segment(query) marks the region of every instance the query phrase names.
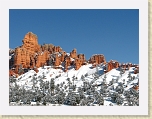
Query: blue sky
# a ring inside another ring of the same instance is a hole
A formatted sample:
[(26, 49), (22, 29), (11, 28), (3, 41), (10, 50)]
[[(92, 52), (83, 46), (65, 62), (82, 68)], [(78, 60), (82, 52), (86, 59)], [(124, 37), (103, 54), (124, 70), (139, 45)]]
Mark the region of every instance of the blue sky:
[(56, 10), (58, 9), (42, 10), (43, 9), (35, 10), (20, 10), (11, 9), (9, 12), (9, 47), (14, 48), (22, 45), (22, 41), (26, 33), (30, 31), (34, 33), (38, 36), (38, 44), (48, 43), (52, 43), (56, 46), (61, 46), (63, 50), (67, 52), (71, 52), (75, 48), (77, 49), (77, 53), (84, 53), (87, 60), (94, 54), (104, 54), (106, 61), (115, 60), (119, 61), (120, 63), (124, 63), (131, 62), (139, 65), (139, 10), (135, 9), (123, 9), (125, 10), (117, 9), (86, 9), (88, 10), (82, 9), (74, 9), (68, 10), (64, 9)]

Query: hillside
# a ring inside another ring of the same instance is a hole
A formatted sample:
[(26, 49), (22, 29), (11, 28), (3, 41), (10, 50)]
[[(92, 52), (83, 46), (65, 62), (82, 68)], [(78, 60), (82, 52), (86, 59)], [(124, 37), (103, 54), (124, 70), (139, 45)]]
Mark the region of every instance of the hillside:
[(54, 46), (53, 44), (49, 44), (39, 45), (38, 43), (37, 36), (30, 32), (25, 35), (23, 42), (23, 45), (14, 49), (9, 49), (9, 61), (10, 65), (9, 76), (10, 83), (9, 84), (10, 89), (9, 98), (9, 105), (34, 105), (65, 106), (116, 106), (120, 105), (125, 106), (139, 106), (139, 67), (137, 64), (127, 63), (120, 63), (114, 60), (107, 62), (103, 54), (98, 54), (91, 56), (89, 60), (85, 60), (85, 54), (77, 54), (77, 50), (73, 48), (72, 52), (68, 53), (59, 46)]

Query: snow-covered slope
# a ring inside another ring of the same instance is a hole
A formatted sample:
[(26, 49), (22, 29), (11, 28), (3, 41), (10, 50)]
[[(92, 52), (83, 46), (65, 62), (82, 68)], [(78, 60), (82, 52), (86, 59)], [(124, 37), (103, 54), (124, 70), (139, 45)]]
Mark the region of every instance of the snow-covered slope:
[[(88, 73), (88, 75), (94, 74), (96, 72), (96, 68), (92, 68), (92, 66), (93, 65), (89, 64), (87, 65), (82, 66), (79, 70), (74, 70), (76, 69), (72, 68), (66, 72), (62, 71), (64, 70), (59, 69), (55, 69), (50, 66), (45, 66), (43, 69), (42, 67), (38, 68), (39, 72), (37, 73), (33, 70), (31, 70), (28, 72), (24, 74), (19, 76), (17, 79), (17, 84), (21, 85), (19, 86), (26, 84), (24, 85), (28, 85), (30, 87), (33, 85), (30, 83), (33, 78), (33, 77), (37, 78), (38, 82), (41, 76), (42, 78), (44, 74), (45, 78), (43, 78), (43, 81), (49, 81), (52, 79), (50, 78), (55, 78), (55, 83), (58, 84), (64, 81), (65, 82), (67, 82), (66, 78), (72, 78), (73, 76), (77, 77), (77, 79), (76, 84), (80, 85), (82, 81), (81, 78), (83, 74), (83, 76)], [(56, 78), (57, 77), (59, 78)]]
[[(19, 76), (17, 79), (17, 84), (22, 85), (26, 85), (30, 88), (32, 87), (32, 83), (31, 83), (34, 76), (38, 82), (41, 76), (42, 78), (44, 74), (43, 82), (44, 81), (49, 81), (52, 79), (50, 78), (55, 78), (55, 83), (57, 84), (61, 84), (59, 83), (66, 82), (67, 84), (67, 80), (65, 79), (70, 78), (71, 80), (73, 76), (77, 77), (75, 83), (77, 86), (78, 87), (83, 84), (82, 77), (83, 76), (88, 75), (84, 78), (89, 82), (92, 81), (94, 78), (93, 74), (97, 72), (98, 72), (99, 76), (99, 78), (93, 83), (98, 84), (102, 84), (100, 83), (104, 81), (103, 80), (106, 74), (106, 82), (108, 85), (110, 81), (118, 79), (118, 82), (122, 82), (123, 84), (125, 82), (125, 85), (127, 85), (128, 80), (127, 76), (128, 78), (129, 71), (131, 74), (131, 76), (135, 76), (136, 77), (135, 80), (129, 83), (130, 84), (127, 88), (127, 89), (130, 88), (132, 83), (137, 83), (138, 79), (138, 74), (135, 74), (131, 73), (133, 71), (134, 67), (131, 67), (128, 71), (124, 71), (126, 72), (120, 76), (120, 71), (117, 69), (113, 69), (105, 74), (103, 72), (103, 68), (98, 66), (99, 67), (93, 68), (91, 63), (87, 65), (83, 65), (79, 70), (75, 70), (74, 68), (71, 69), (66, 72), (60, 69), (55, 69), (50, 66), (45, 66), (43, 69), (42, 67), (38, 68), (39, 72), (37, 73), (33, 70), (31, 70), (24, 74)], [(124, 82), (123, 82), (123, 78), (124, 80)]]
[[(103, 85), (102, 86), (103, 82), (109, 88), (105, 89), (109, 92), (116, 92), (116, 90), (121, 83), (122, 87), (123, 85), (124, 91), (128, 91), (136, 84), (138, 84), (139, 78), (139, 74), (134, 74), (133, 72), (135, 68), (133, 67), (121, 74), (119, 68), (115, 69), (113, 69), (110, 71), (106, 73), (103, 72), (105, 65), (98, 65), (97, 67), (93, 67), (92, 64), (86, 64), (88, 65), (84, 65), (78, 70), (76, 70), (72, 67), (66, 72), (60, 69), (55, 69), (50, 66), (46, 66), (38, 68), (39, 72), (37, 73), (33, 70), (31, 70), (24, 74), (19, 76), (20, 77), (16, 78), (16, 84), (20, 87), (24, 87), (26, 91), (27, 90), (33, 90), (33, 85), (35, 80), (37, 82), (35, 86), (39, 89), (40, 89), (42, 80), (44, 82), (51, 82), (51, 79), (54, 79), (55, 86), (56, 85), (60, 84), (59, 85), (63, 84), (64, 86), (68, 86), (69, 84), (69, 79), (71, 83), (71, 84), (76, 86), (76, 90), (73, 92), (77, 93), (78, 89), (84, 87), (84, 82), (92, 85), (95, 86), (95, 90), (100, 93)], [(107, 94), (104, 98), (104, 105), (108, 106), (109, 105), (116, 105), (116, 103), (112, 103), (111, 101), (108, 101), (112, 99)], [(68, 89), (65, 89), (66, 95), (68, 95)], [(88, 95), (86, 91), (85, 94), (87, 98), (90, 94)], [(124, 94), (120, 97), (124, 98)], [(63, 86), (62, 89), (64, 89)], [(124, 102), (123, 105), (125, 102), (124, 100)]]

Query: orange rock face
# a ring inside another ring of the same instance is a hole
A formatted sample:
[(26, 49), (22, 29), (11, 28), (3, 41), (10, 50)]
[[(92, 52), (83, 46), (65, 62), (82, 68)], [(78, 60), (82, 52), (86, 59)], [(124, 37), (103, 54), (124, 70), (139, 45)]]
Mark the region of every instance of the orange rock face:
[(45, 45), (41, 45), (41, 50), (44, 51), (49, 51), (52, 55), (54, 46), (53, 44), (43, 44)]
[[(18, 66), (22, 64), (23, 68), (34, 68), (36, 66), (37, 68), (42, 66), (46, 64), (49, 59), (49, 57), (50, 51), (51, 53), (53, 49), (52, 49), (54, 46), (50, 44), (48, 45), (44, 45), (43, 47), (39, 47), (41, 46), (39, 45), (37, 40), (37, 36), (31, 32), (30, 32), (26, 34), (23, 40), (23, 45), (15, 49), (14, 64), (14, 65), (16, 68), (16, 73), (18, 70)], [(59, 47), (58, 48), (59, 50)]]
[(15, 66), (20, 65), (22, 64), (23, 68), (28, 68), (33, 67), (35, 66), (35, 62), (34, 55), (36, 52), (40, 51), (40, 46), (38, 44), (37, 40), (37, 36), (31, 32), (30, 32), (26, 34), (22, 42), (23, 42), (23, 45), (22, 46), (15, 49), (15, 58), (14, 56), (15, 61), (15, 63), (14, 61)]
[(89, 62), (93, 64), (99, 64), (103, 63), (106, 64), (106, 61), (104, 55), (94, 55), (90, 58)]
[(39, 53), (36, 59), (36, 67), (39, 68), (37, 67), (41, 67), (45, 65), (46, 65), (46, 63), (49, 59), (49, 52), (48, 51), (44, 51), (44, 52)]
[(85, 59), (85, 55), (83, 54), (79, 54), (77, 57), (79, 58), (76, 58), (74, 63), (75, 67), (75, 70), (78, 70), (81, 66), (85, 64), (86, 60)]
[[(15, 49), (14, 63), (15, 69), (16, 67), (15, 72), (16, 72), (19, 70), (17, 69), (19, 65), (22, 65), (24, 69), (25, 68), (34, 68), (35, 66), (39, 67), (45, 64), (49, 58), (49, 52), (45, 50), (46, 47), (42, 47), (44, 48), (44, 50), (42, 54), (42, 49), (38, 43), (37, 38), (37, 36), (31, 32), (30, 32), (26, 34), (23, 40), (23, 45)], [(50, 47), (47, 47), (50, 50), (51, 45), (48, 46)]]
[(22, 41), (23, 43), (22, 48), (25, 48), (29, 53), (33, 55), (34, 53), (40, 51), (40, 45), (39, 45), (37, 40), (37, 36), (31, 32), (28, 32), (25, 36), (23, 40)]
[(61, 52), (62, 50), (63, 49), (59, 46), (54, 46), (53, 48), (53, 52)]
[(130, 69), (130, 67), (138, 67), (138, 65), (133, 65), (132, 63), (129, 63), (125, 64), (121, 64), (121, 67), (125, 70)]
[(57, 67), (61, 64), (60, 58), (59, 58), (58, 54), (56, 54), (55, 59), (55, 61), (54, 66)]
[(86, 60), (85, 59), (85, 55), (83, 54), (78, 54), (78, 58), (79, 58), (81, 62), (81, 66)]
[(108, 62), (108, 64), (106, 72), (107, 72), (115, 68), (121, 67), (124, 71), (127, 70), (131, 69), (130, 68), (130, 67), (134, 67), (137, 69), (134, 70), (134, 74), (140, 73), (139, 72), (139, 66), (138, 65), (134, 65), (130, 63), (124, 64), (119, 65), (119, 62), (115, 61), (110, 60), (112, 61)]
[(65, 50), (64, 52), (63, 50), (62, 53), (60, 57), (60, 61), (63, 62), (65, 58), (66, 54)]
[(28, 51), (24, 48), (17, 48), (15, 49), (15, 53), (14, 60), (15, 58), (14, 62), (15, 60), (14, 64), (15, 66), (23, 64), (21, 65), (25, 68), (31, 67), (30, 66), (30, 55)]
[(77, 50), (75, 49), (74, 48), (70, 54), (70, 57), (74, 59), (77, 58)]
[[(47, 65), (48, 62), (50, 58), (50, 54), (58, 52), (60, 53), (62, 52), (61, 56), (59, 57), (57, 53), (54, 59), (54, 66), (57, 67), (62, 63), (60, 62), (64, 62), (66, 54), (66, 52), (64, 52), (60, 46), (54, 46), (51, 44), (45, 44), (42, 46), (41, 47), (38, 43), (38, 39), (36, 35), (31, 32), (28, 32), (25, 36), (23, 40), (22, 39), (23, 45), (15, 49), (14, 61), (12, 60), (8, 61), (10, 62), (10, 67), (13, 66), (15, 67), (15, 73), (18, 73), (19, 69), (19, 67), (21, 64), (23, 68), (32, 68), (37, 67), (37, 68), (42, 66)], [(73, 58), (76, 57), (76, 50), (73, 50), (73, 52), (71, 54)], [(67, 60), (65, 64), (66, 64), (67, 68), (70, 64), (71, 66), (71, 61), (69, 60)], [(9, 73), (12, 74), (12, 72)]]
[[(22, 73), (18, 73), (20, 66), (21, 66), (28, 69), (28, 68), (33, 69), (37, 72), (38, 72), (38, 69), (36, 69), (45, 65), (54, 65), (55, 68), (58, 68), (59, 65), (64, 64), (64, 68), (66, 72), (70, 66), (74, 66), (76, 71), (77, 70), (83, 65), (86, 64), (85, 54), (78, 54), (77, 56), (77, 50), (75, 49), (73, 49), (69, 56), (65, 51), (64, 52), (60, 46), (55, 46), (51, 44), (47, 44), (41, 45), (38, 44), (38, 39), (36, 35), (31, 32), (28, 32), (22, 41), (23, 42), (22, 46), (19, 47), (14, 50), (16, 51), (10, 50), (9, 53), (13, 53), (15, 54), (13, 58), (13, 59), (9, 60), (10, 65), (11, 69), (12, 67), (16, 69), (13, 71), (10, 70), (9, 75), (13, 75), (13, 72), (20, 75)], [(94, 55), (87, 61), (95, 66), (102, 63), (106, 64), (106, 61), (104, 55), (100, 54), (98, 55)], [(119, 66), (119, 64), (116, 60), (115, 62), (111, 61), (107, 63), (107, 71), (109, 71), (114, 68), (118, 68)], [(134, 73), (138, 73), (139, 72), (139, 68), (138, 65), (127, 64), (124, 65), (120, 65), (125, 69), (133, 66), (137, 68), (136, 69)]]
[(110, 60), (112, 61), (108, 62), (108, 66), (107, 71), (109, 71), (115, 68), (118, 68), (119, 66), (119, 62), (115, 61)]
[[(78, 70), (84, 63), (85, 65), (86, 60), (85, 59), (85, 55), (84, 54), (80, 54), (76, 56), (75, 57), (76, 53), (75, 51), (77, 50), (73, 51), (75, 50), (72, 51), (70, 56), (66, 57), (65, 62), (65, 71), (67, 71), (69, 66), (74, 65), (75, 69), (76, 70)], [(72, 55), (74, 60), (75, 59), (76, 60), (71, 61), (72, 56), (71, 58)]]
[(66, 71), (67, 71), (69, 66), (71, 65), (71, 57), (69, 56), (70, 57), (66, 57), (65, 62), (65, 66), (64, 64), (65, 70)]
[(81, 59), (77, 58), (76, 60), (75, 58), (75, 69), (77, 70), (81, 67), (82, 63)]

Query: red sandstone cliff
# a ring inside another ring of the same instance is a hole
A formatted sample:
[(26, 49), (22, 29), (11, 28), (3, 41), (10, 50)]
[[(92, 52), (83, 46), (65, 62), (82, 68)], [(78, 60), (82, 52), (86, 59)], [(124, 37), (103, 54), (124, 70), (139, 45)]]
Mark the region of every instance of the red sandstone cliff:
[(89, 63), (91, 63), (95, 66), (102, 63), (106, 64), (106, 61), (104, 55), (100, 54), (96, 55), (94, 55), (89, 59)]
[[(20, 75), (19, 70), (20, 66), (22, 66), (23, 69), (27, 69), (29, 68), (34, 70), (38, 73), (38, 69), (36, 69), (45, 65), (49, 65), (49, 61), (52, 61), (52, 65), (56, 68), (60, 66), (59, 65), (63, 64), (64, 68), (64, 71), (67, 71), (69, 67), (73, 65), (76, 71), (77, 70), (81, 67), (81, 66), (86, 64), (86, 62), (93, 64), (94, 67), (101, 63), (106, 64), (107, 64), (107, 66), (106, 73), (114, 68), (122, 67), (125, 70), (130, 67), (135, 65), (129, 64), (125, 64), (119, 65), (119, 62), (115, 61), (106, 62), (104, 55), (100, 54), (96, 55), (93, 55), (87, 62), (84, 54), (77, 54), (77, 49), (73, 49), (70, 53), (70, 55), (66, 55), (68, 54), (64, 51), (62, 49), (60, 46), (55, 46), (51, 44), (47, 44), (41, 45), (38, 44), (38, 37), (34, 34), (32, 32), (28, 32), (24, 37), (22, 41), (23, 42), (22, 46), (16, 48), (14, 52), (14, 50), (9, 51), (9, 53), (14, 53), (14, 59), (9, 61), (11, 67), (15, 68), (15, 70), (10, 70), (9, 74), (12, 75), (15, 73)], [(139, 68), (137, 64), (134, 74), (139, 72)]]

